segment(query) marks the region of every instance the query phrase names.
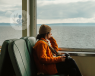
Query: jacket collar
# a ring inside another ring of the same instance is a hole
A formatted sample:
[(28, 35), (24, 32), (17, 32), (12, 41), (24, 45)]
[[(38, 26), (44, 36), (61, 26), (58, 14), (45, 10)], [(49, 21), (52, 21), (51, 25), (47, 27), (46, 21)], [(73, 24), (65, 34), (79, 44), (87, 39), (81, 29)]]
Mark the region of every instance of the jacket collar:
[(39, 40), (43, 40), (47, 42), (48, 44), (48, 41), (46, 39), (42, 38)]

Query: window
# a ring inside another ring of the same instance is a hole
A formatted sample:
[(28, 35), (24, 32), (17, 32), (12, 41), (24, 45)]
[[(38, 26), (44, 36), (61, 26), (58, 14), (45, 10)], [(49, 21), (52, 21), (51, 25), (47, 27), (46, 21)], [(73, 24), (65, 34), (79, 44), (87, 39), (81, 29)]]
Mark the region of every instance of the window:
[(94, 11), (95, 5), (95, 1), (93, 0), (37, 0), (37, 33), (41, 24), (49, 24), (47, 25), (51, 26), (52, 30), (52, 34), (55, 39), (56, 39), (59, 46), (59, 47), (74, 48), (95, 48), (95, 9)]
[[(5, 40), (14, 38), (18, 38), (22, 37), (22, 30), (18, 30), (12, 27), (12, 23), (15, 23), (17, 21), (17, 17), (19, 17), (20, 20), (20, 16), (18, 12), (15, 16), (15, 13), (13, 17), (13, 14), (14, 12), (20, 10), (22, 10), (22, 0), (0, 0), (0, 47), (4, 41)], [(10, 22), (13, 20), (15, 22)], [(11, 18), (13, 19), (10, 19)]]

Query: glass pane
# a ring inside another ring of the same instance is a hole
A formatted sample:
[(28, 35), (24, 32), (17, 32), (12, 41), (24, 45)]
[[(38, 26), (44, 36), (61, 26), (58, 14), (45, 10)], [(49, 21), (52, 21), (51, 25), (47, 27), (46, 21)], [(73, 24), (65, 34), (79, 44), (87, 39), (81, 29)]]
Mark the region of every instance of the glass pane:
[(95, 7), (95, 0), (37, 0), (37, 31), (39, 30), (39, 26), (42, 24), (47, 24), (52, 27), (52, 34), (53, 36), (56, 40), (59, 46), (59, 47), (74, 48), (95, 48), (95, 9), (94, 11)]
[[(4, 40), (16, 38), (20, 38), (22, 35), (22, 30), (19, 30), (15, 28), (11, 25), (16, 24), (18, 25), (14, 25), (17, 26), (18, 26), (18, 27), (22, 25), (20, 24), (19, 26), (17, 23), (17, 20), (20, 19), (19, 14), (19, 12), (17, 16), (17, 13), (15, 16), (15, 12), (18, 11), (22, 11), (22, 0), (0, 0), (0, 47), (4, 41)], [(15, 22), (12, 22), (13, 21)]]

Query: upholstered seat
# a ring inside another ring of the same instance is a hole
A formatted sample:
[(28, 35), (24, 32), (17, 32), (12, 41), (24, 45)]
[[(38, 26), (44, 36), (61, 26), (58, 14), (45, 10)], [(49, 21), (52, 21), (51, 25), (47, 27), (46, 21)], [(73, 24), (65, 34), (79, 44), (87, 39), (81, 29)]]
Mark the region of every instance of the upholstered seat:
[(26, 46), (26, 42), (22, 39), (18, 39), (20, 40), (17, 40), (9, 44), (8, 49), (9, 55), (12, 62), (12, 64), (14, 68), (14, 70), (16, 74), (16, 76), (32, 76), (31, 69), (31, 61), (29, 53)]
[(0, 57), (0, 76), (3, 76), (8, 75), (6, 76), (14, 75), (13, 67), (12, 66), (9, 56), (8, 52), (8, 48), (9, 42), (10, 44), (13, 40), (14, 41), (18, 39), (8, 39), (10, 40), (5, 40), (2, 45)]

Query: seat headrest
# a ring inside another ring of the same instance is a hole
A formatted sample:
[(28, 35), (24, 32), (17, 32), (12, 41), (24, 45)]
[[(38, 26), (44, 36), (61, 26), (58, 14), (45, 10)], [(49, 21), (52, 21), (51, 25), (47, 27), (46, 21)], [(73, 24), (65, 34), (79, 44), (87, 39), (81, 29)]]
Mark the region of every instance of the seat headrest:
[(36, 41), (35, 37), (29, 37), (26, 39), (30, 41), (29, 42), (33, 48), (34, 44), (35, 46)]

